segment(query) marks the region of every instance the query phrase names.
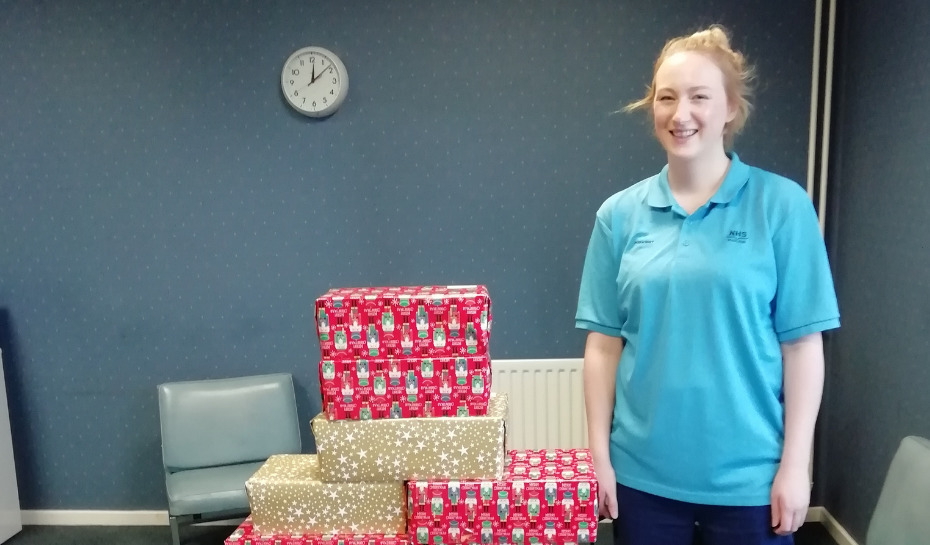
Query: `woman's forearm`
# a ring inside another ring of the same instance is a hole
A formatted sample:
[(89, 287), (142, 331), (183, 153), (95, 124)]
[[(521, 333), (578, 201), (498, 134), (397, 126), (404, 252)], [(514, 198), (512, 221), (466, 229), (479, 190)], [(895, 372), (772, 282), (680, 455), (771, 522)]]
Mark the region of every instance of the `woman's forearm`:
[(808, 468), (813, 444), (814, 429), (821, 402), (824, 382), (824, 360), (822, 335), (818, 332), (782, 344), (784, 375), (785, 431), (781, 465)]
[(609, 460), (609, 437), (615, 399), (616, 374), (623, 346), (622, 339), (591, 331), (587, 338), (584, 355), (583, 378), (589, 447), (595, 460)]

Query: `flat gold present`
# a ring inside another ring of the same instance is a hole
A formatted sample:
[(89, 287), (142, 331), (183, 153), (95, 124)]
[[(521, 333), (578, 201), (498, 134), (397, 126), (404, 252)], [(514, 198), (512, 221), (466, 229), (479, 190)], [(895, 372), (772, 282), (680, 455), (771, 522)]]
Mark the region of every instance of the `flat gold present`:
[(493, 393), (490, 399), (486, 416), (388, 419), (357, 421), (329, 421), (322, 412), (310, 422), (316, 442), (322, 480), (328, 482), (390, 482), (411, 480), (472, 479), (499, 480), (503, 477), (505, 444), (505, 424), (508, 412), (508, 400), (506, 394)]
[(246, 488), (252, 512), (252, 520), (256, 533), (263, 535), (288, 534), (404, 534), (406, 527), (406, 496), (403, 482), (365, 483), (321, 483), (318, 457), (314, 455), (274, 455), (246, 481)]

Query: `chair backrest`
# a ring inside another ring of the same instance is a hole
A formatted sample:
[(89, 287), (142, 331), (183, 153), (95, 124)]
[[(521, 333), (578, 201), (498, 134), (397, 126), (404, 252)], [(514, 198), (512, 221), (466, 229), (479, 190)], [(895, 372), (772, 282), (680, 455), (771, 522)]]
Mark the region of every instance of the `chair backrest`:
[(283, 373), (248, 377), (166, 383), (158, 386), (163, 462), (167, 472), (265, 460), (272, 454), (301, 453), (300, 433), (293, 382), (290, 374)]
[(930, 543), (930, 441), (921, 437), (910, 436), (903, 439), (891, 463), (877, 504), (869, 525), (866, 541), (867, 545), (910, 545)]

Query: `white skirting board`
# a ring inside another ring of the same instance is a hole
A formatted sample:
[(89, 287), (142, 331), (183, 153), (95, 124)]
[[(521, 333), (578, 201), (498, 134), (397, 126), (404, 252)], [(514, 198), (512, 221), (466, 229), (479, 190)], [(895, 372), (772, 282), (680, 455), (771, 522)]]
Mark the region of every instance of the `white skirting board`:
[(838, 545), (859, 545), (856, 541), (836, 519), (831, 515), (827, 509), (821, 506), (809, 507), (806, 521), (811, 522), (820, 522), (830, 534)]
[[(150, 510), (144, 511), (86, 510), (24, 510), (22, 514), (22, 525), (79, 526), (168, 526), (168, 511)], [(820, 506), (809, 508), (807, 522), (821, 522), (836, 541), (838, 545), (859, 545), (825, 508)], [(238, 521), (219, 521), (211, 524), (236, 525)]]

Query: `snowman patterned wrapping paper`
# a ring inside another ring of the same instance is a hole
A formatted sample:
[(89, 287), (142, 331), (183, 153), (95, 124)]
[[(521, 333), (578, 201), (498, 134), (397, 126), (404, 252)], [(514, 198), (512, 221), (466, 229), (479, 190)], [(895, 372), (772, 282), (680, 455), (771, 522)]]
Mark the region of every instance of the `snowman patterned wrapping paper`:
[(487, 354), (492, 321), (490, 298), (484, 285), (463, 286), (422, 286), (333, 288), (315, 301), (315, 318), (322, 360), (407, 357), (437, 358)]
[(585, 449), (510, 450), (504, 478), (496, 481), (456, 480), (452, 481), (416, 480), (407, 483), (408, 536), (412, 545), (427, 545), (435, 543), (528, 544), (532, 543), (549, 544), (569, 543), (587, 545), (596, 541), (597, 525), (597, 482), (589, 451)]

